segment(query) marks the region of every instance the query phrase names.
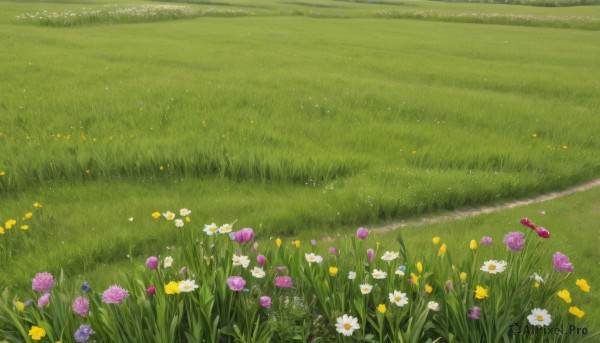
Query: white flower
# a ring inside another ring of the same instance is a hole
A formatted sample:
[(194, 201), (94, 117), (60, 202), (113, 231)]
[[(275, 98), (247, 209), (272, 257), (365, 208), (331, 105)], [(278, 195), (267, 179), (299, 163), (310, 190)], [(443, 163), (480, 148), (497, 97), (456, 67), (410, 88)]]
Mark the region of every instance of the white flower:
[(218, 228), (219, 233), (223, 234), (232, 232), (232, 225), (230, 224), (223, 224), (222, 226)]
[(181, 208), (179, 212), (181, 216), (189, 216), (187, 215), (191, 214), (191, 210), (190, 210), (186, 208)]
[(387, 277), (387, 273), (377, 269), (374, 269), (372, 273), (373, 278), (376, 279), (385, 279)]
[(309, 253), (311, 254), (305, 254), (306, 260), (311, 264), (316, 262), (317, 263), (321, 263), (323, 262), (323, 258), (320, 256), (313, 253)]
[(234, 255), (232, 259), (234, 267), (235, 266), (242, 266), (243, 268), (247, 268), (250, 262), (249, 258), (246, 256), (242, 256)]
[(544, 283), (544, 279), (536, 273), (533, 273), (531, 276), (531, 278), (536, 279), (534, 280), (540, 283)]
[(175, 218), (175, 214), (169, 211), (166, 211), (168, 212), (161, 214), (168, 220), (173, 220)]
[(130, 221), (131, 223), (134, 219), (134, 217), (131, 217), (127, 219)]
[(173, 258), (171, 256), (167, 256), (166, 258), (165, 256), (164, 263), (164, 267), (166, 268), (171, 267), (171, 266), (173, 262)]
[(439, 312), (440, 311), (440, 307), (438, 303), (433, 301), (429, 301), (427, 305), (428, 309), (429, 309), (435, 312)]
[(186, 281), (181, 281), (179, 284), (179, 288), (181, 292), (191, 292), (198, 288), (199, 287), (195, 282), (195, 280), (184, 280)]
[(401, 277), (405, 275), (404, 271), (402, 269), (398, 268), (397, 270), (396, 268), (395, 274)]
[(548, 326), (551, 322), (551, 317), (547, 310), (538, 308), (534, 308), (531, 313), (527, 318), (529, 321), (531, 325), (538, 326)]
[(382, 260), (390, 262), (391, 261), (397, 258), (398, 258), (399, 254), (398, 252), (394, 252), (386, 251), (381, 258)]
[(504, 261), (499, 261), (492, 260), (484, 262), (484, 265), (479, 269), (486, 272), (487, 272), (491, 274), (501, 273), (502, 272), (506, 269), (507, 263)]
[(266, 275), (263, 269), (259, 267), (254, 267), (251, 271), (252, 276), (253, 276), (256, 278), (262, 278)]
[(176, 227), (183, 227), (184, 225), (184, 221), (181, 219), (176, 219), (174, 222)]
[(372, 285), (368, 284), (361, 284), (360, 286), (360, 290), (363, 295), (368, 294), (370, 293), (373, 287)]
[(354, 330), (360, 329), (357, 318), (344, 314), (342, 317), (338, 317), (336, 321), (336, 330), (340, 333), (345, 336), (350, 336), (353, 334)]
[(210, 224), (205, 224), (205, 228), (202, 230), (208, 235), (212, 235), (219, 231), (218, 230), (217, 225), (214, 223)]
[(398, 306), (402, 307), (403, 306), (407, 304), (408, 304), (408, 298), (406, 297), (406, 293), (403, 293), (399, 291), (394, 291), (394, 293), (390, 293), (390, 301)]
[(348, 279), (353, 280), (356, 278), (356, 272), (351, 271), (350, 273), (349, 271)]

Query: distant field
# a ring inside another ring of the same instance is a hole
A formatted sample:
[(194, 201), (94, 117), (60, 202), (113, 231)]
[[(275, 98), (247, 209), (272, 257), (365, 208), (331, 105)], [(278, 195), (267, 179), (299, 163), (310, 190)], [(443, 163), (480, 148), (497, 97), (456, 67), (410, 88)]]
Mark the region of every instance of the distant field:
[[(433, 212), (517, 198), (565, 187), (600, 176), (599, 146), (600, 34), (594, 20), (600, 17), (600, 7), (553, 8), (417, 1), (348, 2), (340, 1), (241, 1), (165, 3), (192, 8), (197, 15), (182, 19), (163, 17), (145, 20), (95, 16), (62, 27), (60, 19), (49, 22), (17, 19), (24, 13), (80, 13), (85, 8), (112, 12), (115, 8), (162, 4), (157, 2), (0, 2), (0, 189), (0, 223), (23, 216), (35, 201), (42, 203), (45, 216), (23, 233), (24, 240), (5, 240), (2, 261), (23, 269), (64, 268), (70, 275), (115, 261), (126, 254), (147, 254), (149, 249), (162, 250), (171, 233), (146, 227), (149, 214), (160, 209), (188, 207), (194, 211), (193, 220), (240, 223), (270, 235), (337, 230)], [(2, 283), (20, 283), (27, 277), (2, 269)], [(455, 23), (456, 14), (476, 13), (479, 22)], [(534, 26), (502, 18), (533, 16)], [(227, 10), (244, 11), (245, 15), (222, 16)], [(35, 251), (39, 259), (33, 262), (29, 251)], [(418, 13), (436, 13), (423, 19)]]

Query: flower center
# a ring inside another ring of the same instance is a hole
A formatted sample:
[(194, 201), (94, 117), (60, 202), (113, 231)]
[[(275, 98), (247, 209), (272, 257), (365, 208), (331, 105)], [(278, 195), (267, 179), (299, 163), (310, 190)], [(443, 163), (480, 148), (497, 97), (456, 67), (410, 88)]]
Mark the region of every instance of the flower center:
[(217, 228), (210, 228), (210, 231), (213, 232), (217, 231)]
[(488, 266), (488, 269), (491, 270), (495, 270), (496, 268), (496, 266), (492, 264)]
[(400, 296), (395, 296), (394, 298), (396, 302), (397, 300), (397, 302), (401, 300), (401, 297)]
[(349, 330), (351, 329), (351, 325), (349, 323), (345, 323), (344, 326), (345, 330)]
[(543, 321), (544, 319), (545, 318), (541, 315), (538, 315), (537, 318), (538, 321)]

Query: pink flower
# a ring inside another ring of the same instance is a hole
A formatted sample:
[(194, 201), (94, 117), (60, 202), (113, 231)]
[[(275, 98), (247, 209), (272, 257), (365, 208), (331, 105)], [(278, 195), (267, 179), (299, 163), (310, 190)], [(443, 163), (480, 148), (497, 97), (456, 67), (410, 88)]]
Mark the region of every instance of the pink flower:
[(232, 276), (228, 278), (227, 283), (231, 290), (236, 291), (242, 291), (246, 285), (246, 281), (241, 277), (237, 276)]
[(257, 255), (256, 260), (257, 258), (257, 261), (261, 267), (265, 265), (266, 261), (266, 257), (263, 255)]
[(367, 252), (368, 261), (371, 262), (373, 262), (375, 255), (375, 251), (374, 253), (373, 249), (368, 249)]
[(72, 309), (79, 315), (84, 318), (89, 312), (89, 302), (87, 298), (81, 297), (77, 297), (74, 301), (72, 305)]
[(152, 285), (150, 285), (146, 290), (147, 294), (152, 295), (154, 295), (156, 291), (155, 287)]
[(52, 274), (48, 273), (49, 272), (46, 272), (42, 273), (37, 273), (33, 280), (32, 281), (32, 290), (47, 293), (51, 291), (49, 290), (53, 287), (54, 283), (54, 282)]
[(38, 302), (38, 307), (41, 308), (42, 308), (49, 304), (50, 298), (50, 293), (44, 293), (43, 295), (39, 297)]
[(486, 245), (484, 246), (488, 246), (491, 245), (493, 241), (491, 237), (485, 236), (484, 236), (481, 241), (481, 244)]
[(568, 257), (560, 252), (556, 252), (553, 256), (553, 260), (554, 268), (557, 272), (571, 272), (575, 271), (573, 266), (570, 262)]
[(537, 235), (540, 237), (546, 238), (550, 238), (550, 235), (548, 230), (542, 227), (538, 227), (536, 230)]
[(275, 287), (276, 286), (282, 288), (294, 288), (294, 286), (290, 277), (286, 276), (281, 276), (283, 277), (276, 277), (274, 280)]
[(445, 284), (445, 289), (449, 294), (453, 289), (453, 285), (452, 280), (447, 280)]
[(274, 269), (278, 272), (281, 272), (286, 270), (286, 267), (282, 266), (279, 266)]
[(113, 285), (105, 291), (102, 295), (102, 299), (104, 303), (111, 304), (118, 304), (122, 303), (125, 299), (129, 297), (129, 295), (128, 291), (116, 285)]
[(466, 316), (473, 319), (478, 320), (480, 319), (479, 314), (480, 316), (480, 308), (477, 306), (473, 306), (471, 310), (472, 312)]
[(158, 258), (154, 256), (150, 256), (146, 261), (146, 266), (150, 269), (152, 270), (157, 269), (158, 265)]
[(519, 251), (523, 249), (525, 243), (524, 234), (520, 232), (509, 232), (505, 237), (503, 241), (503, 242), (510, 250), (515, 251)]
[(367, 238), (369, 234), (368, 230), (364, 228), (358, 228), (357, 231), (357, 237), (361, 240), (363, 240)]
[(521, 224), (530, 228), (533, 230), (536, 230), (536, 226), (527, 218), (522, 218), (520, 221)]
[(316, 246), (317, 245), (317, 241), (313, 239), (310, 241), (310, 242), (312, 246)]
[(270, 297), (266, 296), (262, 296), (261, 298), (260, 296), (260, 303), (263, 308), (270, 308), (271, 304), (272, 301)]
[(329, 250), (331, 254), (335, 254), (339, 253), (339, 249), (338, 249), (334, 247), (330, 247)]
[(254, 234), (253, 229), (249, 228), (245, 228), (235, 233), (235, 238), (236, 242), (240, 243), (245, 243), (249, 242), (254, 238)]

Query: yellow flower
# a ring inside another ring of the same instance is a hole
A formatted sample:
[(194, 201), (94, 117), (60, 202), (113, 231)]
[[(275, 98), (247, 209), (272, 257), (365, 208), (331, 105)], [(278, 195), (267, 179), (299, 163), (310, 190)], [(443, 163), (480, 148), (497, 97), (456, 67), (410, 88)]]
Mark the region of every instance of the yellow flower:
[(45, 335), (46, 337), (46, 331), (42, 328), (36, 326), (32, 326), (28, 334), (28, 335), (32, 337), (32, 340), (38, 341), (41, 340)]
[(155, 219), (157, 219), (161, 217), (161, 213), (157, 212), (153, 212), (151, 216)]
[(488, 289), (482, 287), (478, 285), (477, 284), (475, 293), (476, 293), (475, 297), (480, 300), (485, 298), (488, 297)]
[(436, 255), (441, 256), (446, 252), (446, 245), (444, 242), (444, 245), (443, 243), (438, 251), (438, 254)]
[(191, 221), (191, 219), (188, 215), (186, 218), (185, 216), (185, 221), (186, 223), (190, 223)]
[(437, 236), (433, 238), (432, 241), (433, 244), (436, 245), (440, 242), (440, 237)]
[(532, 136), (532, 138), (537, 138), (538, 135), (535, 133), (533, 133)]
[(5, 228), (7, 229), (11, 229), (15, 224), (16, 226), (16, 220), (12, 219), (8, 220), (5, 224)]
[(585, 279), (577, 279), (576, 281), (576, 285), (584, 292), (588, 292), (590, 291), (590, 287)]
[(33, 213), (31, 212), (26, 213), (24, 216), (26, 219), (31, 219), (33, 215)]
[(33, 204), (34, 209), (35, 208), (41, 208), (42, 206), (40, 203), (36, 202)]
[(418, 285), (418, 283), (419, 277), (413, 273), (411, 273), (410, 276), (411, 276), (411, 280), (410, 280), (413, 285)]
[(469, 247), (470, 247), (471, 250), (476, 250), (477, 248), (477, 242), (475, 240), (471, 240), (470, 243)]
[(0, 227), (0, 235), (2, 235), (6, 232), (5, 231), (3, 227)]
[(585, 312), (580, 310), (578, 307), (570, 307), (569, 309), (569, 313), (570, 313), (578, 317), (578, 318), (582, 318), (585, 314)]
[(179, 282), (171, 281), (166, 285), (164, 286), (166, 295), (167, 294), (178, 294), (180, 293)]
[(336, 276), (339, 270), (337, 267), (331, 266), (329, 269), (329, 274), (332, 276)]
[(571, 303), (572, 301), (570, 294), (568, 290), (564, 289), (565, 290), (559, 291), (558, 290), (557, 295), (567, 303)]
[(21, 225), (20, 228), (22, 230), (27, 230), (29, 228), (28, 225)]
[(277, 238), (276, 241), (276, 245), (279, 249), (281, 247), (282, 241), (280, 238)]
[(539, 288), (540, 287), (540, 283), (536, 281), (535, 283), (534, 281), (534, 286), (535, 288)]
[(15, 308), (19, 311), (21, 312), (24, 311), (25, 307), (25, 304), (24, 303), (19, 301), (15, 301), (14, 304)]
[(299, 248), (301, 243), (300, 240), (296, 240), (292, 242), (292, 245), (294, 245), (297, 247), (295, 248)]
[(562, 146), (563, 151), (564, 150), (567, 150), (569, 148), (567, 147), (569, 146), (566, 145)]
[(459, 278), (460, 276), (460, 280), (464, 282), (464, 280), (465, 282), (467, 278), (467, 274), (465, 272), (461, 272)]
[(423, 267), (421, 261), (419, 261), (418, 263), (417, 261), (416, 268), (417, 266), (417, 271), (420, 273), (422, 273)]
[(0, 176), (3, 176), (7, 174), (3, 171), (0, 171)]
[(426, 286), (425, 284), (425, 290), (428, 294), (432, 294), (431, 293), (433, 289), (432, 286), (431, 286), (427, 284)]
[(384, 304), (379, 304), (377, 308), (377, 311), (383, 314), (385, 314), (387, 310), (386, 305)]
[(164, 166), (160, 165), (162, 166), (159, 166), (159, 170), (162, 171), (164, 170)]
[(378, 240), (376, 243), (376, 249), (378, 249), (381, 245), (381, 244)]

